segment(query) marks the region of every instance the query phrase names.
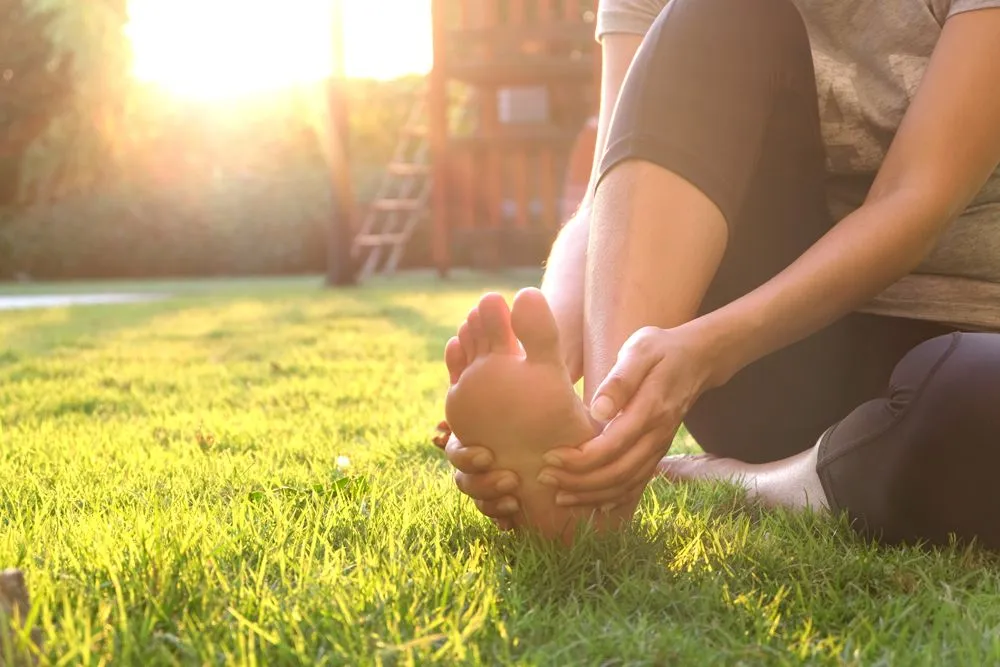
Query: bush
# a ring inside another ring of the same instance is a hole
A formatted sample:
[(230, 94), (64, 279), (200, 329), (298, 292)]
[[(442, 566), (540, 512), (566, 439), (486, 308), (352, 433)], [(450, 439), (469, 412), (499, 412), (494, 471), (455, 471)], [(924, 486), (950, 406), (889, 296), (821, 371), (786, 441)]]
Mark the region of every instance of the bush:
[(48, 34), (54, 17), (54, 13), (34, 11), (27, 0), (0, 0), (0, 205), (12, 205), (18, 198), (24, 157), (33, 142), (44, 133), (53, 117), (66, 103), (72, 93), (71, 62), (69, 56), (58, 56)]
[(0, 228), (0, 264), (8, 275), (24, 273), (38, 279), (285, 274), (322, 271), (325, 262), (326, 222), (329, 218), (329, 182), (323, 170), (302, 171), (280, 180), (257, 178), (227, 179), (197, 188), (189, 185), (149, 188), (139, 193), (126, 184), (97, 193), (65, 199), (53, 205), (37, 205), (9, 218)]

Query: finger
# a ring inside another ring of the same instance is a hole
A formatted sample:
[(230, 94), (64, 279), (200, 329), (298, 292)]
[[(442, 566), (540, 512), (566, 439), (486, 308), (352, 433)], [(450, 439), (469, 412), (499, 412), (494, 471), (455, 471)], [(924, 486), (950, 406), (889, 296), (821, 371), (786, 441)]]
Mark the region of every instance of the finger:
[(656, 337), (660, 330), (653, 327), (644, 327), (631, 336), (621, 348), (614, 366), (598, 387), (591, 402), (591, 415), (597, 422), (606, 422), (613, 418), (629, 402), (639, 389), (643, 381), (659, 359), (656, 353)]
[(518, 486), (517, 477), (512, 471), (498, 470), (480, 474), (468, 474), (458, 470), (454, 474), (454, 480), (460, 491), (478, 501), (492, 501), (508, 497)]
[(539, 474), (548, 474), (556, 480), (560, 491), (576, 494), (587, 492), (596, 492), (612, 490), (619, 496), (639, 475), (648, 470), (651, 478), (656, 466), (669, 445), (670, 439), (669, 430), (658, 428), (639, 437), (633, 446), (627, 448), (619, 458), (600, 468), (580, 474), (552, 468), (544, 468)]
[(608, 504), (603, 509), (606, 511), (611, 511), (626, 506), (633, 508), (633, 512), (637, 508), (648, 485), (648, 482), (637, 485), (621, 502)]
[(445, 454), (452, 466), (466, 473), (488, 472), (494, 461), (491, 450), (476, 446), (465, 446), (458, 440), (456, 436), (452, 435), (445, 447)]
[(656, 474), (658, 461), (652, 461), (639, 470), (625, 483), (616, 487), (594, 491), (577, 492), (561, 491), (556, 495), (556, 504), (563, 507), (588, 506), (598, 506), (604, 509), (610, 509), (627, 504), (634, 495), (640, 495), (645, 487)]
[[(648, 430), (648, 425), (661, 398), (655, 394), (655, 388), (650, 389), (639, 393), (626, 410), (622, 412), (599, 434), (592, 439), (575, 448), (560, 448), (551, 450), (542, 457), (543, 463), (547, 466), (560, 469), (568, 473), (583, 474), (597, 471), (620, 459)], [(547, 468), (541, 472), (550, 472)], [(562, 478), (556, 474), (556, 479)]]
[(505, 497), (500, 499), (491, 501), (481, 500), (475, 500), (475, 504), (478, 510), (484, 515), (511, 525), (513, 525), (512, 517), (518, 512), (520, 508), (516, 499), (512, 497)]

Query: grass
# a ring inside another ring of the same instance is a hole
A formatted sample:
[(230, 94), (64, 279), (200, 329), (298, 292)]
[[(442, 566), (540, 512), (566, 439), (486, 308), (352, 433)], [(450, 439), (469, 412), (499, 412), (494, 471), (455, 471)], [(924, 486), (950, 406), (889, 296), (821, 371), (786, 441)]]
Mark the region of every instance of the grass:
[(286, 664), (348, 665), (469, 664), (579, 665), (988, 664), (1000, 661), (1000, 577), (996, 558), (973, 549), (882, 549), (862, 543), (840, 520), (760, 511), (729, 486), (652, 485), (633, 530), (615, 537), (585, 540), (568, 552), (498, 533), (452, 486), (444, 457), (429, 444), (447, 382), (439, 361), (443, 344), (476, 295), (490, 287), (508, 292), (536, 276), (514, 275), (489, 280), (466, 275), (446, 286), (423, 276), (341, 292), (323, 291), (315, 279), (174, 284), (175, 300), (145, 304), (2, 313), (0, 324), (0, 565), (22, 567), (35, 600), (33, 619), (47, 635), (40, 661), (53, 665)]

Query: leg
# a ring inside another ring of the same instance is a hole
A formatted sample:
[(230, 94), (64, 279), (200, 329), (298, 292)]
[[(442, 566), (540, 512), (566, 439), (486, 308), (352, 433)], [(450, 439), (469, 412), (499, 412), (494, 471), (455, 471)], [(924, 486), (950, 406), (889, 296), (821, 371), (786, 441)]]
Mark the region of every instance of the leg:
[(995, 407), (1000, 404), (1000, 334), (972, 334), (955, 333), (920, 343), (898, 363), (880, 397), (865, 402), (824, 432), (815, 446), (804, 452), (774, 463), (748, 464), (730, 459), (698, 457), (665, 459), (660, 472), (673, 479), (727, 479), (744, 484), (750, 493), (771, 505), (820, 508), (846, 512), (861, 533), (889, 544), (923, 542), (945, 545), (952, 535), (965, 543), (974, 539), (987, 548), (1000, 550), (1000, 526), (994, 514), (1000, 500), (995, 478), (1000, 459), (1000, 418)]
[[(800, 16), (787, 0), (674, 0), (644, 41), (623, 86), (602, 167), (589, 240), (585, 318), (585, 385), (592, 390), (610, 367), (622, 342), (644, 325), (671, 326), (692, 318), (702, 304), (738, 296), (781, 270), (828, 228), (814, 78), (808, 41)], [(528, 461), (556, 443), (542, 442), (481, 399), (460, 400), (470, 386), (490, 384), (494, 401), (499, 391), (531, 396), (533, 409), (545, 408), (547, 397), (518, 385), (498, 391), (497, 384), (464, 382), (466, 371), (452, 371), (459, 379), (449, 396), (449, 418), (459, 439), (492, 448), (521, 446), (520, 469), (512, 468), (524, 481), (537, 468)], [(631, 517), (637, 498), (615, 510), (608, 522)], [(458, 428), (464, 412), (468, 433), (468, 439)], [(580, 421), (580, 442), (588, 438)]]
[(832, 509), (846, 511), (861, 532), (889, 543), (925, 541), (936, 544), (946, 544), (951, 534), (966, 542), (975, 539), (991, 550), (1000, 548), (1000, 525), (995, 514), (1000, 501), (996, 478), (1000, 457), (1000, 334), (952, 334), (920, 344), (898, 364), (884, 396), (861, 406), (823, 435), (817, 448), (817, 470)]
[[(914, 348), (929, 340), (952, 333), (954, 329), (934, 323), (886, 317), (854, 315), (846, 318), (834, 335), (824, 332), (797, 350), (782, 351), (749, 368), (737, 377), (740, 384), (730, 383), (699, 404), (698, 419), (704, 420), (698, 434), (711, 433), (703, 446), (707, 455), (665, 457), (657, 473), (673, 480), (729, 480), (742, 483), (751, 495), (772, 506), (826, 508), (828, 503), (816, 471), (818, 450), (814, 445), (824, 431), (858, 405), (885, 394), (885, 388)], [(836, 389), (826, 401), (816, 400), (824, 394), (802, 391), (812, 383), (826, 390)], [(750, 417), (756, 411), (765, 418), (756, 420)], [(793, 381), (774, 382), (775, 376)]]
[[(586, 330), (591, 342), (585, 350), (585, 390), (592, 391), (605, 376), (626, 338), (643, 325), (672, 327), (742, 296), (784, 269), (831, 227), (825, 196), (825, 167), (810, 46), (802, 19), (791, 4), (783, 0), (674, 0), (659, 18), (639, 51), (623, 88), (602, 167), (591, 232)], [(706, 394), (690, 412), (687, 426), (706, 450), (769, 461), (807, 448), (832, 421), (846, 413), (841, 390), (850, 340), (840, 325), (758, 363), (736, 376), (726, 387)], [(791, 417), (785, 407), (793, 394), (801, 407)]]

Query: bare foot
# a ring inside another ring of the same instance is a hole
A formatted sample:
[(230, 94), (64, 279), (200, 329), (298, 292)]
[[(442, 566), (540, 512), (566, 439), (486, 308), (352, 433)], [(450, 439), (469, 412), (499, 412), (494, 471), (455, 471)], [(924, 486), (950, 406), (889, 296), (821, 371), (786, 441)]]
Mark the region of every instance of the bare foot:
[(501, 295), (485, 295), (459, 331), (458, 345), (452, 342), (446, 350), (446, 358), (453, 383), (446, 400), (446, 415), (450, 427), (461, 442), (477, 443), (492, 450), (495, 457), (495, 468), (515, 471), (522, 480), (518, 495), (521, 511), (514, 521), (515, 526), (535, 529), (547, 537), (571, 541), (577, 523), (595, 516), (597, 527), (605, 528), (622, 523), (620, 518), (588, 508), (565, 509), (555, 506), (555, 490), (539, 483), (536, 479), (542, 467), (541, 457), (548, 449), (580, 445), (597, 434), (585, 407), (575, 391), (563, 361), (556, 325), (545, 298), (537, 289), (525, 289), (518, 294), (510, 311)]
[(740, 484), (746, 488), (750, 497), (758, 498), (767, 506), (828, 511), (828, 503), (821, 483), (816, 471), (817, 446), (806, 451), (783, 460), (762, 464), (750, 464), (727, 458), (718, 458), (708, 454), (672, 456), (665, 457), (658, 466), (658, 474), (675, 481), (710, 480), (725, 480)]

